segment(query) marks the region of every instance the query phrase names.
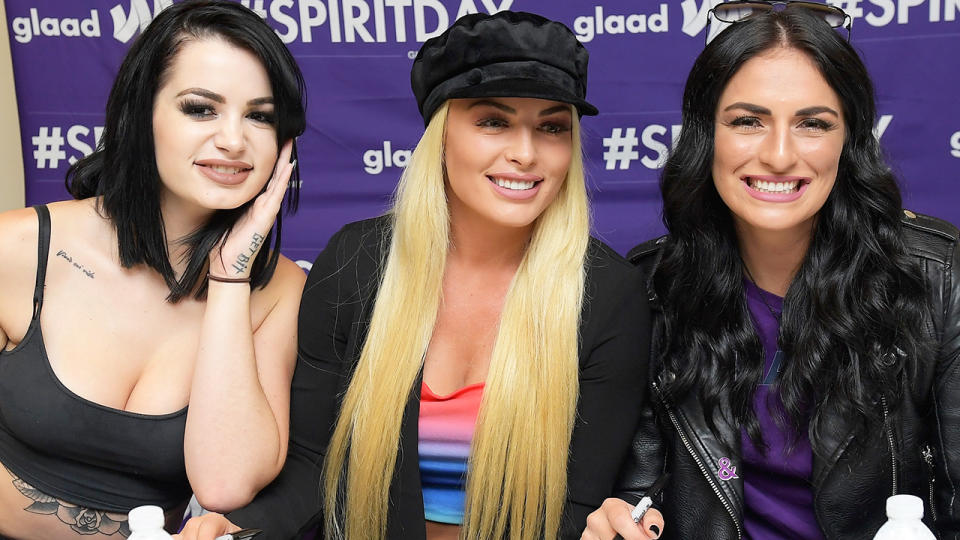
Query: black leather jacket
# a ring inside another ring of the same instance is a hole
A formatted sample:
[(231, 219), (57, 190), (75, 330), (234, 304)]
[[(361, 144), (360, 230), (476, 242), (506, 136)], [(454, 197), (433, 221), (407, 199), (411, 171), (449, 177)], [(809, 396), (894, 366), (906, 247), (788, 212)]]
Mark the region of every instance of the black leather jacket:
[[(957, 228), (941, 220), (905, 212), (905, 239), (912, 255), (917, 259), (928, 284), (932, 319), (926, 324), (938, 347), (935, 354), (920, 361), (916, 388), (900, 406), (900, 411), (887, 428), (854, 440), (848, 421), (837, 412), (828, 412), (829, 426), (824, 455), (814, 454), (812, 478), (816, 519), (824, 536), (830, 539), (871, 539), (885, 520), (885, 499), (891, 494), (906, 493), (919, 496), (925, 500), (925, 522), (942, 539), (960, 539), (960, 502), (957, 489), (960, 482), (960, 254)], [(707, 426), (696, 395), (676, 403), (664, 398), (660, 388), (673, 375), (663, 369), (654, 350), (650, 362), (650, 391), (623, 475), (619, 496), (633, 504), (664, 470), (673, 474), (658, 504), (666, 519), (664, 538), (695, 539), (736, 539), (744, 537), (743, 519), (744, 499), (742, 479), (720, 473), (719, 460), (727, 457), (735, 468), (740, 459), (740, 429), (725, 420), (717, 425), (723, 432), (718, 439)], [(635, 247), (627, 257), (650, 276), (660, 257), (659, 239)], [(877, 404), (887, 414), (888, 404), (882, 399)]]

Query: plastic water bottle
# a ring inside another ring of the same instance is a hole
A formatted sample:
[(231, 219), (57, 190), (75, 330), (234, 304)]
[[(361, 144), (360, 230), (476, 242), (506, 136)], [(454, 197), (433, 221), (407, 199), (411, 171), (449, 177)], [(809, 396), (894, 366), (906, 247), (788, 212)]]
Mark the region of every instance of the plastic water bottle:
[(172, 536), (164, 530), (165, 518), (163, 511), (160, 507), (154, 506), (139, 506), (131, 510), (128, 514), (128, 523), (131, 533), (127, 540), (172, 540)]
[(925, 525), (922, 521), (923, 513), (923, 501), (918, 497), (911, 495), (895, 495), (888, 498), (886, 504), (886, 512), (889, 520), (878, 530), (873, 540), (935, 540), (935, 536)]

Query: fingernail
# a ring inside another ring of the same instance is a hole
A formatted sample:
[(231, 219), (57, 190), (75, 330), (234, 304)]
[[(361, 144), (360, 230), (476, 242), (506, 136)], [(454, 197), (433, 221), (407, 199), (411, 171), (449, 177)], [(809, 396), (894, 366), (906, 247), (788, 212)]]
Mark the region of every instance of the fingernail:
[(658, 539), (660, 535), (660, 528), (656, 525), (654, 524), (649, 526), (649, 530), (655, 534)]
[(297, 161), (295, 158), (291, 163), (291, 170), (295, 168), (296, 168), (297, 162)]

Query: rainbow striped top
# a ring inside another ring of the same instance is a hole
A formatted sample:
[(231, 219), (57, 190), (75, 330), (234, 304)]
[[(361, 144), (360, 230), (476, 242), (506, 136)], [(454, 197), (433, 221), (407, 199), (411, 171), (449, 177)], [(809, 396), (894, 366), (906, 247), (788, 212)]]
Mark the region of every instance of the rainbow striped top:
[(462, 525), (465, 501), (466, 474), (471, 444), (484, 386), (483, 382), (464, 387), (446, 396), (438, 396), (422, 382), (419, 421), (419, 459), (425, 520), (449, 524)]

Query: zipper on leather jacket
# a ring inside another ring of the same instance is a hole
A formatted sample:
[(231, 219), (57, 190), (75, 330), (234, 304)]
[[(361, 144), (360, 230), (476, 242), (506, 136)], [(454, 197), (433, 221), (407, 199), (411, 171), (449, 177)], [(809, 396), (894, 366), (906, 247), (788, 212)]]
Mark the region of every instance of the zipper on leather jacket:
[(890, 451), (891, 455), (892, 473), (892, 491), (891, 495), (897, 495), (898, 491), (898, 474), (894, 438), (891, 425), (889, 421), (889, 412), (885, 396), (881, 396), (881, 402), (882, 406), (884, 423)]
[(929, 502), (930, 506), (931, 516), (935, 523), (937, 519), (937, 514), (934, 502), (934, 484), (935, 480), (934, 471), (935, 466), (934, 461), (933, 451), (930, 445), (926, 444), (921, 451), (922, 458), (928, 469)]
[(723, 494), (699, 456), (693, 448), (670, 406), (656, 382), (651, 382), (652, 386), (657, 393), (664, 405), (664, 408), (671, 422), (677, 431), (684, 446), (694, 460), (701, 472), (729, 515), (737, 531), (737, 539), (743, 539), (743, 534), (741, 528), (731, 505)]

